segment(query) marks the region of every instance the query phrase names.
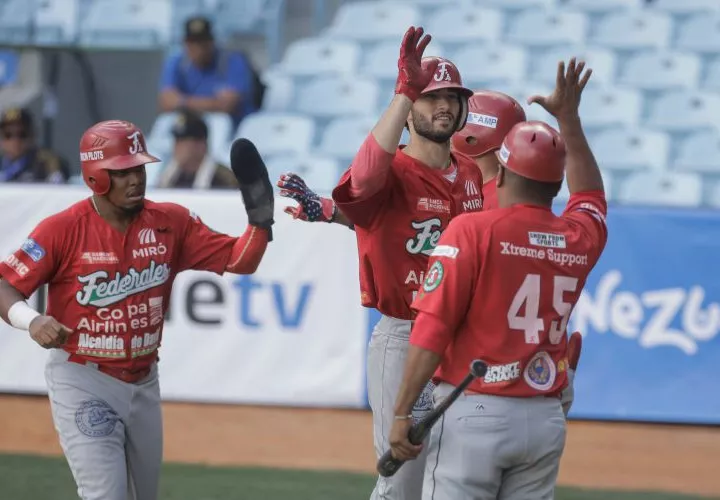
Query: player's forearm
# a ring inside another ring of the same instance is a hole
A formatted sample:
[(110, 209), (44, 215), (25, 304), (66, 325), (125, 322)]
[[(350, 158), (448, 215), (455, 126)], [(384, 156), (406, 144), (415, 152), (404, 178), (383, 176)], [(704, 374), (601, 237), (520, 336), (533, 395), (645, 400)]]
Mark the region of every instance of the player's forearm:
[(190, 109), (200, 112), (226, 112), (225, 108), (223, 105), (223, 101), (215, 97), (200, 97), (186, 96), (184, 103), (184, 105)]
[(12, 324), (8, 316), (8, 312), (13, 305), (17, 303), (25, 300), (25, 297), (16, 289), (5, 280), (0, 279), (0, 317), (9, 324)]
[(331, 222), (338, 224), (348, 227), (352, 229), (354, 228), (354, 225), (345, 214), (341, 211), (340, 211), (338, 207), (334, 220)]
[(566, 159), (566, 180), (570, 193), (604, 190), (603, 182), (598, 165), (585, 136), (579, 116), (563, 117), (558, 119), (561, 136), (565, 142), (567, 154)]
[(390, 104), (372, 130), (372, 134), (380, 147), (385, 151), (391, 154), (394, 154), (399, 144), (408, 116), (413, 104), (410, 98), (401, 94), (396, 94)]
[(436, 370), (441, 360), (441, 356), (434, 352), (412, 345), (411, 344), (406, 361), (403, 380), (399, 390), (394, 409), (395, 415), (400, 416), (406, 416), (411, 413), (415, 402), (419, 397), (422, 391)]
[(236, 239), (235, 243), (232, 248), (230, 257), (225, 271), (236, 274), (253, 274), (257, 269), (263, 257), (267, 247), (269, 239), (268, 230), (249, 225), (243, 235)]

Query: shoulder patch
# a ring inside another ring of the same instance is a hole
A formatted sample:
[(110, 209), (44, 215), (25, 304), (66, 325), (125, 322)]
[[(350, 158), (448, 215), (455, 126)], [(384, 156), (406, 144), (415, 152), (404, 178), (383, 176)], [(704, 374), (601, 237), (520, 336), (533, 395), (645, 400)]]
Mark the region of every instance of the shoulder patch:
[(440, 261), (435, 261), (428, 272), (426, 279), (423, 285), (423, 291), (430, 292), (438, 288), (441, 283), (444, 276), (444, 267)]

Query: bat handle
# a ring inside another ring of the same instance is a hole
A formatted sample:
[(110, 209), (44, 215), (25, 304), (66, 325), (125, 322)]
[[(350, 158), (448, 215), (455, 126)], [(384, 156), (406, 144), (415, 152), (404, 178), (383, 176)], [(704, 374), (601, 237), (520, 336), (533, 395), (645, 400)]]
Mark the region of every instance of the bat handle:
[(377, 466), (377, 470), (380, 475), (384, 477), (390, 477), (394, 475), (400, 468), (403, 465), (404, 461), (392, 457), (391, 450), (387, 450), (383, 455), (378, 461)]

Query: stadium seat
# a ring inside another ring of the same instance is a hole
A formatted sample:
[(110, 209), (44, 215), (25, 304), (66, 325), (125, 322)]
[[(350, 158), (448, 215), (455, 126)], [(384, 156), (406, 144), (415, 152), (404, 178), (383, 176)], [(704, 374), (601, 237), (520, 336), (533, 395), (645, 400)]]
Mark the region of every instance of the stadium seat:
[(560, 0), (556, 0), (557, 8), (577, 10), (592, 14), (603, 14), (616, 11), (629, 11), (633, 9), (641, 9), (645, 4), (645, 0)]
[(508, 44), (486, 45), (488, 46), (472, 44), (457, 51), (452, 59), (462, 72), (462, 78), (469, 82), (484, 82), (489, 88), (496, 82), (521, 82), (525, 76), (527, 64), (527, 55), (525, 49), (521, 46), (513, 46)]
[(216, 160), (229, 166), (229, 155), (233, 130), (233, 122), (230, 116), (225, 113), (215, 112), (213, 113), (205, 113), (204, 118), (208, 127), (208, 146), (209, 152)]
[(711, 207), (720, 208), (720, 183), (717, 183), (711, 191), (708, 199), (708, 203)]
[(277, 72), (269, 71), (262, 74), (262, 79), (267, 87), (263, 100), (263, 110), (268, 111), (286, 111), (292, 109), (294, 105), (295, 93), (295, 86), (292, 77), (281, 74)]
[(339, 8), (333, 20), (327, 30), (327, 34), (334, 38), (354, 39), (359, 41), (372, 42), (388, 38), (400, 40), (410, 26), (418, 26), (421, 20), (420, 11), (411, 4), (397, 4), (392, 2), (360, 1), (349, 3), (343, 3)]
[[(398, 74), (397, 64), (398, 62), (400, 42), (395, 40), (389, 40), (380, 42), (367, 50), (363, 61), (361, 74), (367, 76), (382, 80), (390, 81), (393, 86)], [(424, 51), (424, 56), (439, 56), (448, 57), (448, 53), (443, 45), (439, 43), (434, 38)]]
[(173, 138), (171, 132), (178, 113), (172, 112), (158, 114), (147, 136), (147, 146), (149, 151), (157, 152), (157, 155), (163, 158), (168, 157), (172, 154), (173, 144)]
[(586, 61), (586, 67), (592, 68), (593, 74), (587, 86), (606, 85), (611, 85), (615, 80), (618, 62), (615, 53), (607, 48), (580, 46), (571, 47), (554, 47), (543, 50), (532, 57), (529, 77), (535, 81), (544, 82), (554, 85), (556, 80), (558, 62), (562, 60), (567, 63), (571, 57), (577, 57), (578, 61), (582, 60)]
[(337, 116), (366, 115), (375, 113), (378, 104), (379, 88), (375, 81), (366, 78), (351, 76), (353, 77), (320, 77), (314, 80), (299, 90), (297, 110), (319, 118), (327, 118)]
[(677, 30), (677, 37), (675, 44), (677, 49), (682, 50), (693, 51), (710, 55), (720, 52), (720, 13), (701, 13), (692, 16), (681, 22)]
[(6, 0), (0, 3), (0, 43), (7, 44), (26, 44), (30, 43), (30, 37), (33, 15), (33, 4), (25, 0)]
[(583, 92), (580, 112), (584, 126), (590, 128), (621, 127), (634, 126), (639, 124), (641, 116), (643, 103), (642, 95), (639, 91), (628, 88), (589, 86)]
[(76, 40), (78, 29), (78, 21), (80, 17), (79, 7), (79, 0), (45, 0), (38, 3), (38, 7), (35, 15), (35, 32), (34, 39), (35, 43), (43, 45), (56, 45), (73, 44)]
[(439, 9), (427, 22), (427, 31), (443, 43), (482, 42), (494, 42), (500, 39), (503, 27), (503, 14), (498, 10), (494, 10), (467, 5), (450, 9)]
[(706, 68), (705, 78), (703, 79), (702, 86), (703, 89), (709, 90), (717, 92), (720, 91), (720, 58), (715, 58), (709, 62)]
[(620, 186), (618, 192), (618, 199), (621, 203), (657, 206), (692, 207), (700, 206), (702, 202), (702, 182), (701, 177), (695, 174), (687, 173), (640, 172), (630, 175)]
[(600, 19), (595, 26), (594, 33), (590, 40), (593, 45), (603, 46), (621, 50), (655, 49), (669, 47), (672, 33), (672, 19), (670, 15), (660, 12), (645, 10), (636, 11), (612, 13)]
[(619, 127), (595, 132), (588, 135), (589, 142), (602, 169), (625, 171), (638, 170), (651, 170), (660, 171), (665, 169), (668, 163), (670, 147), (670, 138), (664, 133), (631, 128), (623, 128)]
[(86, 12), (79, 38), (80, 44), (87, 47), (138, 48), (165, 47), (170, 40), (170, 29), (171, 9), (169, 0), (127, 0), (120, 2), (113, 0), (93, 0)]
[(309, 187), (322, 196), (329, 196), (339, 180), (342, 171), (339, 162), (334, 158), (324, 156), (307, 154), (305, 155), (276, 155), (268, 158), (265, 163), (268, 169), (269, 176), (273, 184), (283, 173), (292, 172), (300, 175)]
[(20, 61), (20, 56), (18, 52), (11, 50), (3, 49), (5, 50), (0, 50), (0, 87), (13, 84), (17, 81)]
[(531, 9), (533, 10), (522, 11), (511, 20), (506, 36), (508, 41), (533, 46), (542, 46), (566, 44), (584, 44), (588, 28), (588, 19), (583, 13), (567, 11), (551, 11)]
[(286, 50), (280, 64), (279, 72), (296, 77), (311, 77), (329, 74), (350, 74), (356, 71), (359, 64), (361, 52), (358, 43), (346, 40), (334, 40), (326, 38), (306, 38), (291, 43)]
[[(605, 197), (607, 201), (612, 201), (614, 196), (613, 196), (615, 185), (613, 177), (611, 173), (605, 170), (601, 170), (601, 176), (603, 180), (604, 189), (605, 193)], [(557, 200), (561, 201), (565, 201), (569, 200), (570, 196), (569, 188), (567, 182), (567, 177), (566, 177), (558, 194)]]
[(678, 152), (673, 164), (675, 168), (684, 170), (720, 174), (720, 133), (715, 130), (704, 130), (689, 135), (683, 138), (679, 141)]
[(654, 0), (649, 4), (650, 8), (668, 12), (674, 14), (682, 15), (700, 12), (710, 12), (720, 10), (720, 3), (716, 0)]
[(329, 123), (322, 135), (318, 149), (323, 154), (342, 159), (348, 162), (355, 156), (361, 145), (373, 128), (377, 120), (374, 116), (364, 118), (338, 118)]
[(474, 0), (474, 5), (480, 5), (484, 7), (497, 8), (512, 12), (537, 8), (547, 10), (551, 9), (556, 5), (556, 0)]
[(705, 128), (714, 127), (719, 123), (720, 111), (720, 95), (693, 91), (676, 90), (663, 94), (652, 103), (646, 123), (648, 127), (674, 132), (681, 132)]
[(312, 119), (306, 116), (288, 113), (280, 113), (258, 112), (245, 117), (238, 128), (235, 138), (245, 137), (253, 142), (264, 157), (279, 154), (304, 154), (308, 152), (314, 139), (315, 131), (315, 125)]
[(675, 88), (692, 88), (697, 86), (700, 77), (701, 65), (699, 57), (694, 54), (674, 52), (643, 52), (629, 57), (619, 75), (618, 83), (635, 87), (649, 91), (669, 90)]

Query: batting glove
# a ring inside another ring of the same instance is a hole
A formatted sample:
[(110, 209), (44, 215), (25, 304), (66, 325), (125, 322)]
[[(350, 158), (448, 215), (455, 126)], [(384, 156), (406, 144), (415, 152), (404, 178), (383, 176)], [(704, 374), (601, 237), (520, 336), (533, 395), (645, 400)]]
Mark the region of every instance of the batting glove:
[(292, 173), (282, 174), (276, 185), (280, 188), (280, 196), (290, 198), (298, 202), (299, 205), (295, 207), (287, 207), (283, 210), (295, 219), (299, 219), (310, 222), (333, 222), (337, 214), (337, 207), (332, 199), (321, 197), (308, 187), (304, 181), (299, 175)]
[(431, 40), (431, 36), (426, 34), (423, 38), (424, 28), (410, 27), (407, 31), (401, 45), (398, 66), (399, 71), (395, 89), (395, 93), (405, 95), (413, 101), (417, 100), (422, 92), (429, 83), (437, 67), (437, 62), (428, 67), (423, 72), (422, 63), (422, 56), (425, 49)]
[(576, 331), (569, 337), (567, 350), (568, 358), (568, 384), (561, 394), (561, 401), (565, 415), (566, 417), (569, 412), (574, 399), (574, 379), (582, 347), (582, 337), (580, 333)]

